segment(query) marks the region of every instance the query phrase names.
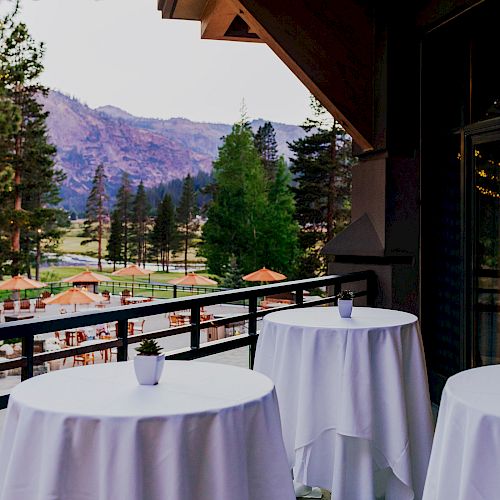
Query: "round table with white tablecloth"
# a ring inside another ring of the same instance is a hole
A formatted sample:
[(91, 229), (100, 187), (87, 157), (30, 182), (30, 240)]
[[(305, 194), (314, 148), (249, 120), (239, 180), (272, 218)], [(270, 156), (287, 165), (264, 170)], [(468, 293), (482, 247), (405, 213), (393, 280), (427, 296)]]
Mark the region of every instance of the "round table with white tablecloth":
[(463, 371), (449, 378), (443, 390), (432, 451), (424, 493), (424, 500), (497, 500), (500, 496), (500, 365), (494, 365)]
[(12, 391), (0, 446), (0, 500), (38, 499), (93, 500), (178, 500), (185, 499), (208, 500), (248, 500), (265, 499), (292, 500), (294, 496), (291, 477), (283, 444), (276, 396), (272, 382), (265, 376), (246, 369), (209, 363), (167, 360), (159, 385), (141, 387), (136, 381), (132, 362), (96, 365), (54, 372), (33, 378), (20, 384)]
[(417, 319), (414, 315), (398, 311), (354, 306), (351, 318), (340, 318), (336, 307), (312, 307), (271, 313), (265, 317), (258, 342), (254, 369), (269, 376), (275, 383), (280, 409), (285, 446), (297, 482), (331, 489), (334, 497), (344, 500), (369, 500), (384, 495), (387, 500), (421, 499), (432, 441), (433, 426), (423, 350)]

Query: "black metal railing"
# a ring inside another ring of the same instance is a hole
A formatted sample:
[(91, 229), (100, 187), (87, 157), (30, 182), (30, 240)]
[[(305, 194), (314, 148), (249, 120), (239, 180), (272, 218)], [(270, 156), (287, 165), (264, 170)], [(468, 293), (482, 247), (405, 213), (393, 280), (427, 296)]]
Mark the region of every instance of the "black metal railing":
[[(117, 361), (127, 361), (129, 344), (138, 343), (145, 339), (163, 338), (187, 332), (191, 333), (190, 346), (167, 352), (166, 358), (190, 360), (227, 351), (245, 346), (249, 346), (249, 366), (252, 367), (258, 335), (257, 326), (258, 319), (271, 312), (291, 308), (315, 306), (336, 302), (335, 296), (345, 284), (355, 284), (356, 297), (365, 297), (367, 305), (374, 305), (377, 289), (376, 274), (372, 271), (363, 271), (337, 276), (329, 276), (219, 292), (118, 307), (110, 307), (101, 311), (91, 311), (66, 314), (61, 317), (39, 318), (0, 324), (0, 340), (22, 338), (22, 356), (14, 359), (7, 359), (0, 362), (0, 371), (21, 368), (21, 380), (33, 377), (34, 367), (50, 361), (117, 347)], [(84, 327), (116, 321), (117, 338), (100, 342), (92, 345), (71, 347), (55, 351), (35, 353), (35, 335)], [(191, 324), (172, 327), (128, 336), (128, 321), (135, 318), (171, 313), (187, 309), (191, 311)], [(243, 321), (248, 322), (248, 333), (201, 344), (201, 331), (206, 328), (226, 325)], [(236, 302), (248, 302), (248, 312), (202, 322), (200, 311), (205, 307)], [(258, 310), (258, 298), (292, 292), (295, 296), (295, 303), (270, 309)], [(327, 287), (326, 297), (310, 297), (308, 301), (304, 301), (304, 291)], [(6, 407), (9, 395), (2, 395), (0, 399), (0, 409)]]
[[(134, 291), (134, 295), (145, 296), (155, 298), (176, 298), (180, 296), (211, 293), (217, 291), (227, 289), (214, 286), (202, 286), (196, 285), (192, 286), (186, 285), (175, 285), (167, 283), (143, 281), (134, 281), (114, 280), (99, 283), (99, 290), (107, 290), (114, 295), (120, 294), (124, 290)], [(58, 293), (74, 286), (73, 283), (59, 281), (55, 282), (48, 282), (44, 288), (24, 290), (18, 296), (30, 299), (39, 297), (42, 292), (47, 291), (53, 294)], [(2, 290), (0, 293), (0, 302), (12, 296), (13, 291)]]

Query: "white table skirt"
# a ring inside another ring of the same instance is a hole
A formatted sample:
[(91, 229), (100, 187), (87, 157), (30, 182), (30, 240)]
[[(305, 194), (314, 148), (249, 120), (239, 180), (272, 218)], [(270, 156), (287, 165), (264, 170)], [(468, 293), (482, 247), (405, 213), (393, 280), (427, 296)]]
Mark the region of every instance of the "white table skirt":
[(467, 370), (449, 378), (444, 389), (440, 406), (435, 436), (424, 493), (424, 500), (497, 500), (500, 495), (500, 366), (496, 365)]
[(332, 490), (334, 497), (344, 500), (370, 500), (385, 490), (387, 500), (421, 499), (432, 441), (433, 427), (423, 351), (416, 316), (398, 311), (355, 307), (350, 319), (340, 319), (337, 308), (318, 307), (276, 312), (266, 316), (257, 346), (255, 369), (267, 375), (275, 382), (280, 408), (285, 445), (296, 479), (301, 483), (320, 486)]
[(200, 362), (167, 361), (160, 383), (156, 386), (138, 386), (135, 377), (132, 362), (97, 365), (59, 371), (36, 377), (17, 386), (12, 392), (0, 447), (0, 500), (6, 500), (262, 500), (267, 499), (290, 500), (294, 498), (291, 476), (283, 444), (277, 402), (272, 381), (260, 374), (240, 368)]

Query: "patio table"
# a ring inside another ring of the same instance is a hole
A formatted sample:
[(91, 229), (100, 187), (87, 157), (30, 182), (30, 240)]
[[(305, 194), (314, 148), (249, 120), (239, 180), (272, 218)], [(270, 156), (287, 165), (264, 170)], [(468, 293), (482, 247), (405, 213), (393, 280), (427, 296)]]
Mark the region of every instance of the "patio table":
[(500, 452), (500, 365), (472, 369), (461, 372), (449, 378), (443, 390), (435, 435), (424, 492), (424, 500), (452, 499), (457, 500), (477, 500), (496, 499), (500, 497), (500, 476), (499, 472)]
[(423, 351), (417, 319), (414, 315), (398, 311), (354, 306), (352, 318), (340, 318), (336, 307), (312, 307), (271, 313), (265, 317), (258, 341), (254, 369), (272, 378), (275, 383), (280, 409), (285, 444), (296, 482), (311, 486), (319, 486), (331, 490), (333, 497), (345, 500), (369, 500), (385, 496), (386, 500), (421, 500), (432, 441), (432, 418)]
[(277, 400), (273, 384), (266, 376), (246, 369), (204, 362), (167, 361), (159, 384), (155, 386), (139, 386), (135, 378), (132, 362), (95, 365), (54, 372), (32, 378), (16, 386), (11, 394), (0, 447), (0, 500), (38, 499), (153, 500), (164, 499), (229, 500), (294, 499), (293, 485), (282, 439)]

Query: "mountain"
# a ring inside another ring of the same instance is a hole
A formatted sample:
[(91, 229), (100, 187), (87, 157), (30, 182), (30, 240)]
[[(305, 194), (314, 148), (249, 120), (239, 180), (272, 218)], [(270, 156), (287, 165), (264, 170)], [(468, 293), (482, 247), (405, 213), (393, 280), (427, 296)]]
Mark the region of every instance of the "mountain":
[[(230, 132), (232, 125), (194, 122), (184, 118), (174, 118), (166, 120), (136, 117), (117, 107), (107, 106), (93, 109), (75, 99), (52, 90), (44, 100), (44, 107), (50, 113), (47, 121), (51, 140), (57, 147), (57, 162), (67, 175), (62, 191), (62, 207), (81, 213), (84, 209), (95, 168), (99, 163), (104, 163), (108, 179), (108, 192), (112, 201), (118, 188), (123, 170), (128, 172), (134, 184), (143, 180), (146, 187), (151, 187), (200, 172), (210, 172), (223, 136)], [(274, 123), (280, 154), (289, 155), (287, 143), (303, 136), (303, 130), (297, 126)], [(251, 127), (256, 130), (265, 120), (254, 120)]]

